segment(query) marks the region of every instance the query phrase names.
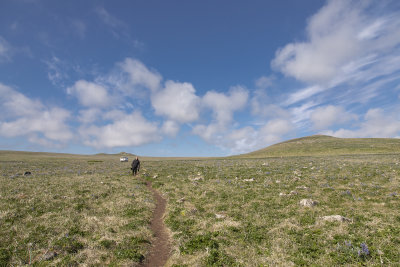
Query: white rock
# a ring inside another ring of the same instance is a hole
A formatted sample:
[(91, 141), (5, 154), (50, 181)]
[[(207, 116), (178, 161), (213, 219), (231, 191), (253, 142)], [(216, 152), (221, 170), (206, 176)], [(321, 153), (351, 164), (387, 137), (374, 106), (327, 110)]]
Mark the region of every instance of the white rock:
[(226, 217), (226, 216), (222, 214), (218, 214), (216, 213), (215, 215), (217, 219), (222, 219)]
[(303, 185), (304, 186), (297, 186), (296, 189), (302, 189), (306, 190), (309, 188), (307, 187)]
[(254, 180), (254, 178), (249, 178), (251, 179), (245, 179), (242, 181), (249, 182), (253, 182)]
[(312, 207), (316, 205), (317, 205), (318, 202), (315, 201), (311, 199), (303, 199), (300, 201), (300, 205), (307, 207)]

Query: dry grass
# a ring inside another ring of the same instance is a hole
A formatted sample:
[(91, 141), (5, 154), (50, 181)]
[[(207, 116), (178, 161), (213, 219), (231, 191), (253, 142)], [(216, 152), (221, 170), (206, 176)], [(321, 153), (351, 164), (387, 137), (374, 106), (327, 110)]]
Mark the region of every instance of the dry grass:
[[(0, 265), (23, 265), (27, 264), (68, 265), (138, 264), (146, 253), (152, 235), (148, 227), (154, 205), (151, 195), (146, 189), (144, 184), (132, 178), (129, 172), (129, 164), (119, 163), (119, 157), (59, 155), (39, 154), (38, 158), (32, 154), (10, 153), (2, 152), (1, 156), (0, 197)], [(24, 176), (25, 171), (30, 171), (32, 175)]]
[[(363, 155), (267, 158), (257, 159), (142, 159), (141, 176), (152, 183), (168, 200), (167, 213), (165, 219), (171, 233), (173, 250), (166, 266), (345, 266), (395, 266), (400, 260), (400, 217), (398, 213), (400, 206), (400, 154)], [(154, 204), (152, 197), (143, 183), (130, 177), (128, 164), (120, 163), (118, 155), (81, 156), (69, 155), (57, 156), (44, 154), (34, 158), (34, 154), (8, 154), (4, 151), (0, 156), (1, 171), (0, 182), (0, 263), (12, 265), (25, 265), (31, 263), (41, 266), (48, 265), (109, 265), (114, 266), (138, 264), (148, 250), (152, 235), (148, 226)], [(322, 216), (341, 215), (351, 220), (342, 222), (323, 221)], [(319, 202), (315, 207), (303, 207), (299, 204), (301, 199), (311, 199)], [(42, 257), (48, 252), (57, 252), (57, 256), (47, 260)], [(33, 176), (23, 176), (23, 171), (32, 171)]]

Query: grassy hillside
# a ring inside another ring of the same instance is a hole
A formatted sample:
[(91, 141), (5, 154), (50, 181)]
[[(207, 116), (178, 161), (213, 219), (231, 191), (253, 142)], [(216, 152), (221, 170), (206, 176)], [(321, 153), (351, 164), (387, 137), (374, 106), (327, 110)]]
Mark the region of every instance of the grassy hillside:
[(400, 139), (390, 138), (339, 138), (322, 135), (311, 136), (295, 139), (273, 145), (263, 149), (246, 154), (240, 155), (238, 157), (253, 158), (271, 157), (292, 156), (305, 156), (328, 155), (366, 154), (375, 154), (400, 153)]

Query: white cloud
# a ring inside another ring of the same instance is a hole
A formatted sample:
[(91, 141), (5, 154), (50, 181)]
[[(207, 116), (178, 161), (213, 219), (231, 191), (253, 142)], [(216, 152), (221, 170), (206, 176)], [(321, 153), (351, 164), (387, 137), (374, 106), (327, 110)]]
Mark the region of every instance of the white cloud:
[[(399, 14), (394, 13), (390, 14), (391, 11), (386, 11), (370, 13), (368, 9), (379, 10), (380, 6), (371, 1), (361, 4), (357, 1), (337, 0), (331, 0), (309, 20), (307, 29), (308, 41), (291, 43), (278, 50), (272, 64), (274, 68), (301, 81), (312, 83), (327, 84), (346, 75), (348, 79), (353, 75), (362, 73), (371, 68), (379, 70), (373, 62), (353, 69), (351, 75), (345, 70), (347, 65), (374, 54), (379, 56), (381, 62), (386, 62), (391, 72), (398, 70), (398, 66), (390, 63), (390, 58), (385, 55), (399, 55), (397, 48), (400, 42), (400, 35), (398, 31), (400, 24)], [(367, 74), (362, 76), (366, 79), (370, 79)]]
[(258, 146), (257, 147), (258, 137), (258, 132), (251, 127), (248, 126), (243, 128), (234, 130), (229, 133), (226, 137), (225, 140), (225, 146), (226, 146), (230, 149), (231, 153), (237, 154), (238, 153), (244, 153), (249, 152), (256, 149)]
[(1, 35), (0, 37), (0, 62), (12, 60), (11, 59), (12, 50), (10, 45)]
[(147, 121), (139, 112), (133, 112), (133, 113), (123, 116), (109, 124), (102, 126), (95, 126), (83, 127), (80, 129), (80, 133), (84, 141), (84, 144), (90, 146), (98, 148), (108, 148), (130, 146), (137, 146), (153, 142), (161, 141), (161, 138), (158, 127), (155, 123)]
[(171, 137), (175, 137), (179, 131), (179, 124), (177, 122), (168, 120), (164, 122), (162, 127), (161, 129), (162, 133), (166, 135)]
[(289, 95), (287, 99), (284, 103), (284, 105), (288, 106), (307, 99), (323, 91), (325, 89), (322, 87), (317, 85), (315, 86), (311, 86), (300, 90)]
[(130, 58), (126, 58), (123, 62), (118, 64), (121, 69), (129, 75), (130, 79), (130, 86), (137, 86), (147, 88), (154, 92), (155, 91), (160, 88), (160, 84), (162, 79), (162, 76), (154, 70), (149, 70), (141, 61)]
[(283, 119), (274, 119), (270, 120), (258, 129), (248, 126), (236, 129), (223, 129), (219, 124), (201, 125), (197, 125), (192, 131), (197, 134), (209, 143), (230, 151), (230, 154), (245, 153), (266, 147), (282, 140), (284, 136), (292, 131), (294, 127), (290, 121)]
[(94, 122), (99, 119), (101, 115), (101, 111), (99, 109), (95, 108), (92, 108), (88, 109), (80, 110), (79, 113), (78, 120), (82, 123), (86, 124)]
[(67, 73), (64, 71), (66, 68), (66, 64), (57, 57), (53, 56), (50, 60), (44, 60), (43, 62), (47, 65), (48, 69), (48, 78), (53, 85), (58, 86), (64, 86), (64, 82), (68, 77)]
[[(232, 144), (227, 144), (227, 138), (232, 130), (232, 123), (234, 112), (243, 109), (247, 104), (249, 94), (247, 90), (240, 86), (236, 86), (231, 88), (227, 94), (215, 92), (216, 91), (209, 91), (202, 97), (202, 105), (204, 108), (211, 109), (213, 113), (213, 121), (207, 125), (202, 124), (196, 125), (193, 128), (192, 133), (199, 136), (207, 142), (225, 148), (230, 148)], [(240, 133), (231, 135), (231, 139), (240, 134)]]
[(322, 132), (325, 134), (338, 137), (355, 138), (378, 137), (386, 138), (395, 137), (399, 135), (400, 131), (400, 121), (399, 117), (395, 114), (385, 114), (383, 110), (379, 108), (368, 110), (364, 117), (364, 121), (360, 125), (358, 129), (351, 130), (347, 129), (342, 129), (335, 131), (328, 131)]
[(216, 123), (211, 123), (208, 125), (202, 125), (204, 124), (197, 125), (192, 129), (193, 134), (200, 136), (202, 139), (209, 143), (214, 144), (220, 144), (220, 140), (222, 139), (223, 134), (226, 134), (226, 128)]
[(314, 125), (314, 128), (318, 130), (323, 130), (333, 125), (344, 123), (357, 119), (358, 117), (357, 115), (345, 111), (344, 107), (339, 106), (327, 105), (329, 106), (320, 107), (316, 108), (311, 114), (310, 118)]
[(275, 119), (268, 121), (259, 131), (259, 148), (264, 147), (278, 142), (281, 141), (283, 136), (293, 130), (294, 127), (290, 121), (283, 119)]
[(113, 98), (109, 95), (106, 88), (101, 85), (83, 80), (79, 80), (71, 87), (67, 88), (67, 93), (77, 97), (79, 101), (83, 106), (90, 107), (106, 107), (114, 102)]
[(124, 24), (122, 21), (113, 16), (103, 7), (100, 7), (100, 6), (96, 8), (95, 11), (101, 20), (107, 25), (111, 27), (116, 28)]
[(205, 94), (202, 100), (203, 105), (213, 110), (214, 116), (218, 124), (224, 125), (228, 123), (232, 120), (234, 112), (242, 109), (246, 106), (248, 99), (248, 91), (242, 87), (238, 86), (231, 88), (227, 94), (210, 91)]
[(272, 86), (274, 78), (275, 77), (269, 76), (271, 77), (262, 76), (256, 80), (255, 83), (257, 89), (265, 89), (271, 86)]
[(167, 117), (171, 120), (176, 121), (182, 123), (191, 122), (197, 120), (199, 115), (199, 110), (200, 98), (195, 94), (195, 90), (191, 83), (182, 83), (170, 81), (165, 82), (165, 88), (161, 90), (154, 93), (151, 98), (151, 101), (157, 115), (162, 115)]
[(30, 99), (24, 95), (7, 86), (0, 84), (0, 107), (3, 112), (0, 118), (0, 135), (10, 138), (20, 136), (27, 136), (30, 141), (44, 145), (52, 145), (56, 142), (65, 142), (72, 139), (73, 135), (69, 127), (66, 122), (70, 117), (70, 112), (64, 109), (56, 107), (49, 108), (44, 106), (40, 101)]

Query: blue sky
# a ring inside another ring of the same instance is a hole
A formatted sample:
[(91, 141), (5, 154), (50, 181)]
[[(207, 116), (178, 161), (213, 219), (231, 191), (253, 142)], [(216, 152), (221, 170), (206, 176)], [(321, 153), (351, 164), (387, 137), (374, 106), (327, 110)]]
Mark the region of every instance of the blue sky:
[(123, 151), (149, 156), (222, 156), (253, 151), (288, 139), (316, 134), (324, 134), (340, 137), (400, 137), (400, 3), (395, 1), (306, 0), (260, 1), (79, 1), (8, 0), (0, 2), (0, 150), (46, 151), (89, 154), (101, 152), (112, 153)]

